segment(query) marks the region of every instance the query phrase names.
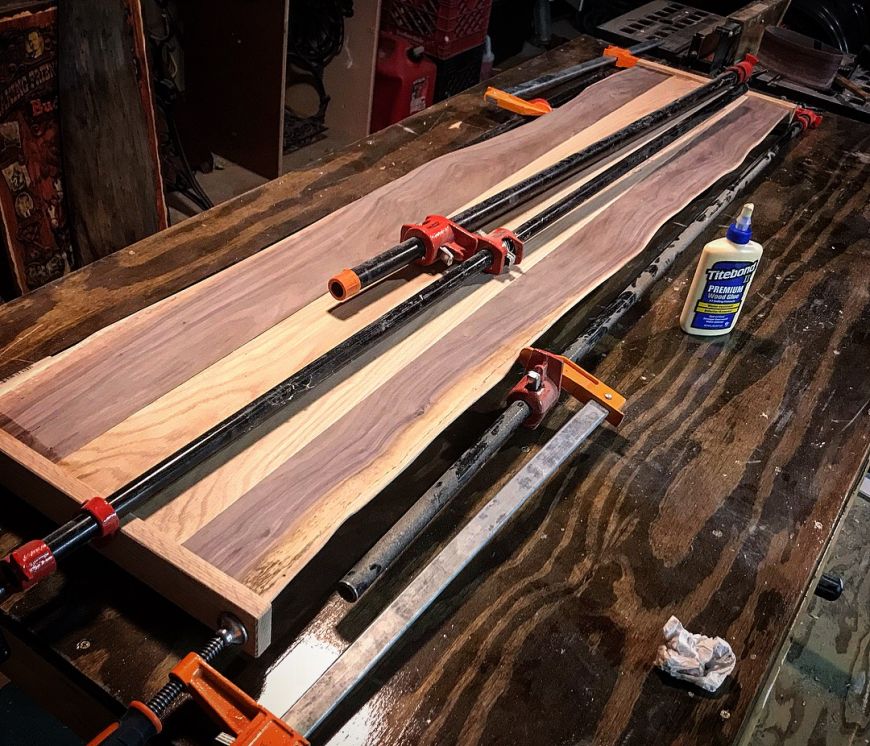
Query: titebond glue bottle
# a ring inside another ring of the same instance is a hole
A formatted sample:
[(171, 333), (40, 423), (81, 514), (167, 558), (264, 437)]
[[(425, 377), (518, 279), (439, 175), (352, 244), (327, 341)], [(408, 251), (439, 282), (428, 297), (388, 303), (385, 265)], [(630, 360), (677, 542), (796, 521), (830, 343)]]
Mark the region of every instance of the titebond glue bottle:
[(709, 242), (703, 249), (680, 319), (681, 328), (689, 334), (709, 336), (728, 334), (735, 326), (763, 251), (762, 246), (751, 239), (751, 217), (754, 207), (752, 203), (744, 205), (736, 221), (729, 226), (726, 237)]

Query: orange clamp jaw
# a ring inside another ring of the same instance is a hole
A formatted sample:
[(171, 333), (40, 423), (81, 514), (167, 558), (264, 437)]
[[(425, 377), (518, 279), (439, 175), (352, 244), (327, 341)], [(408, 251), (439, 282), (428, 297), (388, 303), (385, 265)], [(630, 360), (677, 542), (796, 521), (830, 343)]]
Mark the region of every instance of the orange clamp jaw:
[(234, 746), (310, 746), (309, 742), (286, 723), (263, 707), (214, 669), (196, 653), (190, 653), (176, 665), (170, 675), (183, 683), (195, 701), (215, 718), (222, 727), (235, 737)]
[(606, 56), (615, 58), (615, 66), (618, 68), (627, 68), (635, 66), (639, 59), (627, 49), (614, 45), (610, 45), (603, 51), (602, 56)]
[(552, 107), (545, 99), (541, 98), (527, 100), (491, 86), (486, 89), (484, 96), (484, 100), (495, 104), (499, 107), (525, 116), (540, 116), (552, 111)]
[[(624, 417), (625, 398), (568, 358), (535, 348), (525, 348), (520, 355), (520, 361), (526, 368), (527, 374), (512, 391), (508, 398), (509, 401), (520, 399), (528, 403), (532, 413), (525, 425), (535, 428), (558, 399), (559, 392), (563, 391), (583, 403), (595, 401), (608, 411), (607, 421), (614, 426), (618, 426)], [(540, 393), (537, 397), (542, 400), (540, 407), (536, 405), (535, 394), (531, 394), (530, 383), (534, 383)], [(529, 372), (538, 373), (529, 380)], [(554, 397), (551, 389), (555, 389)]]

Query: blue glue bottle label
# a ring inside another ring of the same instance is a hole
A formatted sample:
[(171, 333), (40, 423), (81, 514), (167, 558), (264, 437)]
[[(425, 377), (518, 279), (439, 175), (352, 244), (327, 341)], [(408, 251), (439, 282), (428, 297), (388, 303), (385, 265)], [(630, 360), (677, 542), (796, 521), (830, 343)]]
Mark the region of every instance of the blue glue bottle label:
[(704, 289), (695, 306), (691, 326), (695, 329), (711, 330), (728, 329), (734, 322), (734, 318), (739, 311), (747, 288), (758, 265), (758, 260), (752, 261), (720, 261), (715, 263), (706, 270)]

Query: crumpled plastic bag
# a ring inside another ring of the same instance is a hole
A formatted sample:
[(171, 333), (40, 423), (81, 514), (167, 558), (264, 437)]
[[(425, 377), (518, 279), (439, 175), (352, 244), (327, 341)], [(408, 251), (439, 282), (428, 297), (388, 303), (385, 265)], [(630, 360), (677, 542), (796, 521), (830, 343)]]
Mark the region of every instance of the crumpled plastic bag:
[(690, 682), (710, 692), (715, 692), (736, 666), (736, 658), (729, 644), (720, 637), (713, 638), (688, 632), (675, 616), (671, 616), (663, 628), (666, 643), (659, 647), (656, 658), (656, 666), (678, 679)]

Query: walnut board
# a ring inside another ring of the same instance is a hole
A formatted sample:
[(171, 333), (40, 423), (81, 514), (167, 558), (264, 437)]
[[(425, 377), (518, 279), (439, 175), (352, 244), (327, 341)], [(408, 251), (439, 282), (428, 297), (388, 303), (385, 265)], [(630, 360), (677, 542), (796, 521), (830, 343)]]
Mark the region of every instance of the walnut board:
[[(102, 551), (205, 623), (213, 624), (219, 611), (234, 610), (251, 630), (250, 652), (260, 654), (270, 643), (272, 601), (345, 520), (392, 480), (448, 424), (505, 375), (522, 347), (531, 343), (584, 296), (641, 251), (660, 225), (725, 173), (733, 170), (790, 110), (789, 105), (752, 94), (737, 101), (527, 245), (527, 258), (507, 276), (473, 281), (335, 377), (333, 383), (300, 401), (193, 473), (124, 524), (123, 532)], [(73, 347), (22, 372), (0, 387), (0, 480), (56, 520), (68, 519), (72, 504), (114, 490), (431, 281), (432, 274), (411, 272), (339, 307), (324, 293), (327, 276), (395, 242), (398, 226), (433, 212), (451, 213), (579, 149), (700, 85), (692, 76), (638, 67), (608, 77), (553, 113), (499, 137), (434, 160), (230, 268), (106, 328)], [(607, 165), (603, 163), (500, 222), (511, 227)]]

